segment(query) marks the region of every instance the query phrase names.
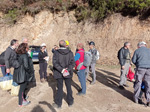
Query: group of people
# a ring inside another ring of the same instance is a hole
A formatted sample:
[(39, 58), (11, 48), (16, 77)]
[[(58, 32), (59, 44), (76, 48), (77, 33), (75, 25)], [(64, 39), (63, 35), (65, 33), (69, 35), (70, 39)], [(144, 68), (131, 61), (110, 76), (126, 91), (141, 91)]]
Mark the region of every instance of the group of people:
[(86, 95), (86, 80), (88, 76), (89, 72), (89, 67), (90, 65), (91, 66), (93, 77), (91, 84), (95, 84), (96, 80), (95, 65), (98, 58), (96, 57), (99, 57), (99, 53), (95, 48), (95, 44), (94, 42), (90, 42), (89, 44), (90, 48), (89, 52), (91, 56), (88, 57), (91, 57), (91, 61), (89, 66), (84, 66), (86, 65), (83, 63), (86, 63), (86, 54), (84, 49), (84, 45), (81, 43), (80, 42), (77, 46), (77, 49), (75, 55), (75, 57), (69, 46), (68, 40), (66, 43), (63, 39), (59, 43), (59, 49), (52, 50), (54, 51), (53, 59), (53, 63), (54, 77), (57, 81), (57, 89), (58, 87), (57, 94), (55, 100), (54, 107), (59, 108), (61, 108), (62, 104), (63, 94), (63, 81), (64, 79), (67, 90), (67, 100), (68, 106), (72, 106), (74, 102), (74, 97), (73, 99), (71, 85), (73, 74), (73, 70), (74, 66), (76, 71), (77, 71), (78, 78), (81, 85), (81, 90), (76, 94), (80, 96), (82, 95)]
[[(62, 104), (63, 94), (63, 81), (65, 81), (65, 83), (67, 90), (67, 98), (68, 106), (72, 106), (74, 102), (74, 99), (72, 95), (72, 90), (71, 86), (73, 74), (74, 70), (73, 72), (74, 67), (77, 72), (78, 77), (81, 84), (81, 90), (76, 94), (80, 96), (82, 95), (86, 95), (86, 81), (88, 77), (89, 72), (89, 68), (91, 67), (92, 75), (92, 80), (91, 84), (95, 84), (96, 80), (95, 66), (96, 62), (99, 58), (99, 53), (95, 48), (95, 44), (93, 41), (89, 42), (89, 47), (90, 49), (87, 54), (84, 49), (84, 45), (81, 43), (78, 44), (75, 53), (75, 57), (74, 54), (69, 46), (69, 42), (67, 41), (63, 40), (59, 41), (59, 48), (56, 44), (52, 50), (53, 56), (52, 62), (53, 60), (53, 75), (54, 77), (57, 81), (57, 86), (58, 90), (57, 91), (56, 98), (54, 99), (55, 103), (52, 105), (57, 108), (61, 108)], [(3, 76), (10, 73), (11, 68), (14, 68), (13, 77), (13, 82), (15, 82), (20, 85), (19, 95), (18, 96), (19, 100), (18, 100), (20, 108), (21, 107), (30, 104), (30, 101), (26, 101), (28, 97), (26, 93), (28, 83), (35, 81), (34, 68), (32, 60), (31, 51), (29, 48), (28, 43), (28, 39), (24, 38), (21, 44), (19, 44), (19, 41), (15, 39), (11, 40), (10, 45), (1, 55), (3, 54), (4, 56), (4, 62), (5, 63), (0, 66), (2, 70), (3, 74)], [(42, 83), (46, 81), (47, 81), (47, 67), (49, 59), (49, 58), (45, 43), (44, 42), (41, 46), (40, 51), (38, 55), (39, 61), (39, 65), (40, 71), (39, 69), (40, 78)], [(86, 65), (87, 61), (90, 65)]]
[[(96, 84), (96, 76), (95, 67), (96, 63), (100, 56), (99, 52), (97, 50), (93, 41), (89, 42), (89, 50), (87, 53), (84, 49), (84, 43), (77, 43), (77, 48), (74, 55), (69, 46), (69, 42), (62, 39), (59, 43), (59, 48), (56, 44), (52, 50), (53, 56), (52, 63), (53, 61), (53, 75), (57, 82), (57, 92), (56, 96), (54, 100), (56, 102), (52, 105), (57, 108), (61, 108), (62, 104), (63, 94), (63, 82), (64, 80), (67, 90), (67, 100), (68, 106), (72, 106), (74, 104), (74, 100), (71, 86), (74, 69), (75, 68), (79, 81), (81, 85), (81, 90), (76, 94), (80, 96), (86, 95), (86, 81), (88, 77), (90, 69), (92, 73), (92, 78), (91, 85)], [(123, 47), (118, 51), (118, 57), (121, 67), (121, 73), (119, 87), (122, 91), (126, 87), (128, 87), (127, 82), (127, 75), (132, 64), (133, 63), (136, 67), (135, 71), (134, 94), (134, 99), (135, 103), (141, 103), (141, 94), (143, 90), (144, 85), (144, 91), (147, 101), (146, 105), (150, 107), (150, 50), (147, 46), (145, 42), (141, 42), (137, 44), (138, 49), (136, 49), (133, 56), (131, 60), (131, 55), (129, 50), (131, 45), (129, 42), (125, 42)], [(4, 59), (5, 65), (1, 65), (2, 72), (4, 76), (10, 73), (10, 70), (13, 66), (14, 70), (13, 77), (13, 81), (20, 85), (19, 96), (19, 106), (24, 106), (30, 104), (30, 101), (27, 101), (27, 95), (25, 92), (29, 83), (35, 81), (34, 69), (30, 50), (28, 44), (28, 39), (24, 38), (22, 43), (20, 45), (17, 39), (13, 39), (10, 43), (10, 45), (3, 54), (4, 54)], [(41, 46), (41, 49), (38, 56), (39, 60), (39, 66), (40, 70), (39, 71), (41, 82), (47, 81), (47, 67), (49, 59), (48, 52), (47, 54), (46, 44), (43, 43)]]
[[(136, 67), (135, 72), (134, 93), (134, 94), (133, 98), (135, 103), (140, 104), (144, 104), (141, 100), (141, 96), (144, 91), (145, 95), (147, 101), (146, 106), (150, 106), (150, 50), (147, 46), (145, 42), (142, 42), (138, 43), (137, 48), (138, 48), (134, 53), (132, 58), (131, 60), (130, 50), (129, 52), (130, 46), (131, 44), (129, 42), (125, 42), (123, 47), (118, 51), (118, 57), (121, 67), (121, 73), (119, 87), (121, 89), (126, 89), (123, 87), (128, 87), (127, 82), (127, 75), (129, 70), (129, 66), (130, 68), (132, 64), (133, 63)], [(132, 62), (130, 61), (132, 60)]]
[(15, 39), (11, 40), (10, 45), (2, 54), (4, 55), (0, 57), (3, 58), (4, 62), (4, 63), (1, 67), (3, 75), (4, 77), (7, 73), (9, 75), (11, 71), (11, 68), (14, 68), (13, 78), (13, 82), (15, 82), (20, 85), (19, 95), (18, 95), (19, 100), (18, 101), (20, 106), (28, 105), (30, 102), (31, 101), (27, 101), (27, 96), (25, 92), (27, 90), (27, 86), (30, 82), (35, 81), (34, 70), (33, 63), (31, 57), (28, 52), (29, 52), (28, 40), (25, 37), (20, 45), (19, 42), (19, 41)]

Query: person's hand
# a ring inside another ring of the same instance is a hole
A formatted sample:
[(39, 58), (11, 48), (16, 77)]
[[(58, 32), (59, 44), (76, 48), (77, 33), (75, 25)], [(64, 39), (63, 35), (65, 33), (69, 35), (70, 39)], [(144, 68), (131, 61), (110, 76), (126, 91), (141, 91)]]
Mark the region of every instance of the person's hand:
[(123, 71), (125, 68), (125, 66), (122, 66)]
[(27, 51), (31, 53), (31, 50), (30, 49)]
[(7, 69), (6, 72), (9, 73), (10, 73), (10, 69)]
[(49, 58), (47, 57), (43, 58), (46, 60)]

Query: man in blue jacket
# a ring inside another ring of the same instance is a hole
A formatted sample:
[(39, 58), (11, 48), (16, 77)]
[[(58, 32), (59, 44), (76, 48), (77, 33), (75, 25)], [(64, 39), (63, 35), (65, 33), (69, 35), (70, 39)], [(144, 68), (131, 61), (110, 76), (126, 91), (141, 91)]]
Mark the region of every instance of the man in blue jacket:
[(149, 50), (146, 46), (146, 43), (144, 42), (140, 42), (138, 45), (138, 49), (135, 51), (133, 56), (132, 61), (136, 66), (135, 82), (134, 93), (134, 99), (135, 103), (139, 103), (138, 101), (139, 95), (141, 91), (141, 86), (143, 78), (144, 78), (145, 84), (147, 104), (147, 106), (150, 106), (150, 48)]

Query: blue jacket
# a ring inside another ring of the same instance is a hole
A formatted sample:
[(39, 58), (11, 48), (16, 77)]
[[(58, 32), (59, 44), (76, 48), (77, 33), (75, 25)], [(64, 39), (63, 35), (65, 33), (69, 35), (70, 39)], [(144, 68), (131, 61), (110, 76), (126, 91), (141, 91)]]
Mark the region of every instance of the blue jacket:
[(150, 68), (150, 49), (149, 49), (145, 47), (140, 47), (142, 48), (137, 49), (134, 53), (132, 60), (132, 61), (136, 66), (138, 68)]

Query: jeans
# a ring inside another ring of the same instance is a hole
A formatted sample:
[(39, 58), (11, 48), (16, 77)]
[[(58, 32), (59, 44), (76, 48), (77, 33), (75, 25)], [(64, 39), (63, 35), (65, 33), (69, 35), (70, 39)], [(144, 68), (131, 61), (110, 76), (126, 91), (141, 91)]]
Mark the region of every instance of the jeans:
[(84, 94), (86, 94), (86, 82), (85, 69), (81, 70), (80, 69), (77, 73), (79, 81), (80, 81), (82, 90), (81, 92)]
[(44, 78), (45, 80), (47, 76), (47, 63), (39, 63), (40, 70), (39, 71), (40, 75), (40, 79)]
[(1, 70), (4, 77), (6, 74), (6, 66), (1, 66)]
[(74, 100), (74, 99), (72, 95), (72, 90), (71, 86), (72, 78), (63, 78), (65, 79), (61, 78), (59, 79), (57, 79), (57, 88), (58, 88), (55, 100), (55, 103), (59, 106), (63, 105), (62, 104), (63, 94), (63, 80), (65, 80), (65, 84), (67, 89), (67, 101), (68, 105), (72, 105)]

